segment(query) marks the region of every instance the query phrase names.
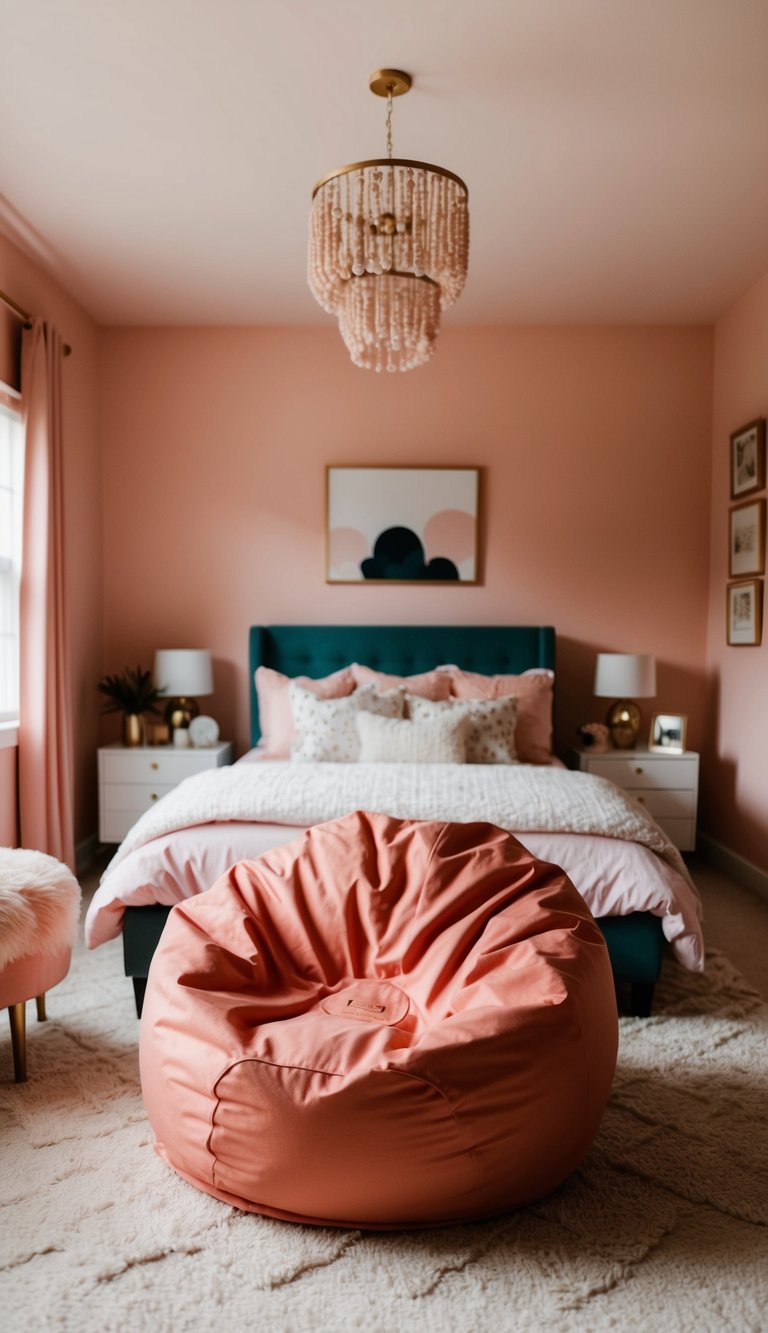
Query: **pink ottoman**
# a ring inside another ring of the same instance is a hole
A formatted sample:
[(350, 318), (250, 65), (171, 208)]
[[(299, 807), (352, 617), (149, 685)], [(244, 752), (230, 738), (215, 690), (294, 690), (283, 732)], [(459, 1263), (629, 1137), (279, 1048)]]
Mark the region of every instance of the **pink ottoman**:
[(2, 847), (0, 851), (0, 1008), (9, 1008), (15, 1082), (26, 1082), (26, 1000), (36, 997), (38, 1021), (46, 1018), (44, 994), (67, 975), (79, 917), (80, 887), (69, 869), (55, 858), (31, 850)]
[(173, 908), (151, 965), (141, 1027), (140, 1063), (144, 1097), (161, 1157), (194, 1185), (237, 1207), (295, 1221), (370, 1228), (395, 1228), (455, 1222), (491, 1215), (542, 1196), (562, 1182), (587, 1152), (602, 1116), (615, 1069), (618, 1027), (612, 973), (605, 943), (583, 900), (560, 868), (537, 861), (514, 838), (492, 825), (407, 822), (359, 813), (310, 829), (302, 839), (235, 867), (210, 890)]

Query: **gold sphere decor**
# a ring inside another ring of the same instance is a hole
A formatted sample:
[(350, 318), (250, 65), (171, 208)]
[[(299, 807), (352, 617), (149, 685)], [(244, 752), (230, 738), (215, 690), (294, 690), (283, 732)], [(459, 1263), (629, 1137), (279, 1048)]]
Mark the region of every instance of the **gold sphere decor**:
[(606, 719), (614, 747), (620, 749), (631, 749), (635, 748), (640, 730), (641, 722), (641, 712), (637, 704), (629, 700), (619, 700), (608, 711)]
[(442, 167), (392, 156), (392, 100), (408, 92), (413, 80), (403, 71), (381, 70), (370, 76), (369, 85), (373, 94), (387, 98), (387, 157), (354, 163), (329, 172), (314, 187), (310, 222), (308, 284), (321, 307), (338, 318), (341, 335), (355, 365), (372, 370), (405, 371), (426, 363), (433, 353), (442, 310), (458, 299), (467, 275), (469, 236), (468, 189), (460, 177)]

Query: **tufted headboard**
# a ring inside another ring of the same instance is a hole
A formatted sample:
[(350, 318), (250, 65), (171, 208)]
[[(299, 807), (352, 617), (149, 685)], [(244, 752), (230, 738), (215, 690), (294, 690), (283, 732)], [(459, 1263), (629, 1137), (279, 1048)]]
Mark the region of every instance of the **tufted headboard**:
[(249, 668), (251, 719), (251, 742), (255, 747), (260, 737), (255, 668), (264, 664), (288, 676), (305, 675), (320, 678), (354, 661), (388, 673), (408, 675), (422, 672), (449, 662), (471, 672), (512, 674), (534, 667), (555, 667), (555, 633), (553, 627), (523, 626), (369, 626), (290, 625), (284, 626), (252, 626), (249, 635)]

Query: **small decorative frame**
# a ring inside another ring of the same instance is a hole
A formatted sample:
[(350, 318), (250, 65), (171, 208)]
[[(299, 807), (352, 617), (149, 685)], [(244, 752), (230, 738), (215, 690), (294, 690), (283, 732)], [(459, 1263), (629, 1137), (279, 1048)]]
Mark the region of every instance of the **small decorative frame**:
[(327, 583), (382, 583), (470, 585), (480, 582), (479, 558), (479, 467), (466, 467), (361, 465), (326, 467), (326, 538), (325, 575)]
[(731, 499), (736, 499), (756, 491), (764, 489), (766, 485), (766, 422), (764, 418), (757, 418), (730, 435), (731, 454), (730, 465), (730, 489)]
[(729, 516), (729, 578), (740, 578), (747, 575), (763, 574), (765, 570), (765, 537), (766, 503), (765, 499), (749, 501), (731, 508)]
[(649, 740), (649, 749), (652, 751), (670, 753), (683, 753), (685, 749), (687, 722), (687, 715), (679, 714), (658, 713), (653, 715)]
[(758, 579), (727, 584), (726, 593), (726, 615), (727, 643), (731, 646), (757, 646), (761, 644), (762, 634), (763, 581)]

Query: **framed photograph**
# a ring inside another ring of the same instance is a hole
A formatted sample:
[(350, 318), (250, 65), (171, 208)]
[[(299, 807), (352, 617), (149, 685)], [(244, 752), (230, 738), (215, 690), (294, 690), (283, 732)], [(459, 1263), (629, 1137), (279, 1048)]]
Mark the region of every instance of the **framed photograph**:
[(682, 753), (685, 749), (687, 715), (658, 713), (653, 715), (649, 743), (649, 749), (653, 751)]
[(418, 583), (473, 584), (479, 583), (479, 468), (465, 467), (329, 466), (326, 470), (326, 583)]
[(736, 431), (730, 436), (731, 450), (731, 498), (735, 499), (750, 493), (764, 489), (766, 485), (766, 422), (764, 418), (759, 418)]
[(766, 502), (764, 498), (747, 502), (731, 508), (729, 518), (729, 576), (734, 579), (753, 574), (763, 574), (765, 570), (765, 532)]
[(732, 646), (757, 646), (761, 644), (762, 630), (763, 581), (755, 579), (746, 581), (727, 584), (726, 599), (727, 643)]

